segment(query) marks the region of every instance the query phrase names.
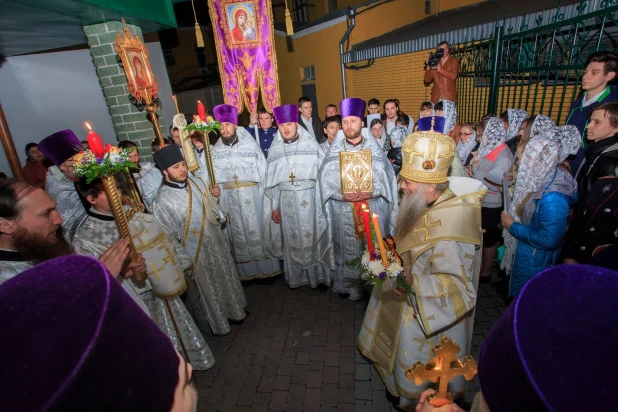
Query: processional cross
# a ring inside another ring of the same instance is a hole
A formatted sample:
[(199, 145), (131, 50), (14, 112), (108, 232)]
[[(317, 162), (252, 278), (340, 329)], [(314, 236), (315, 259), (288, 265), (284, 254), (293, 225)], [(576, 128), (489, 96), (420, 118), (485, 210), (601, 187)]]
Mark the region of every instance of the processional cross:
[(460, 361), (457, 356), (461, 349), (457, 344), (447, 337), (443, 337), (438, 345), (433, 347), (433, 351), (436, 356), (425, 365), (419, 361), (406, 370), (406, 376), (408, 380), (413, 380), (416, 385), (421, 385), (426, 379), (434, 383), (438, 383), (438, 391), (429, 397), (429, 403), (435, 407), (439, 407), (453, 402), (453, 397), (448, 391), (448, 382), (458, 375), (463, 375), (466, 380), (470, 380), (477, 374), (477, 364), (473, 358), (469, 355), (465, 356), (463, 361)]

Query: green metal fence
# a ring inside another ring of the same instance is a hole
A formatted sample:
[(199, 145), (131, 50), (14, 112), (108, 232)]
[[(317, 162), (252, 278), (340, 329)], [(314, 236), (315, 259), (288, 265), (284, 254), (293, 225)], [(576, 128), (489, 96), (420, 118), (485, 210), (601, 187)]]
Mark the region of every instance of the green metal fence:
[[(599, 50), (618, 52), (618, 1), (605, 1), (600, 3), (598, 10), (586, 14), (586, 9), (591, 3), (579, 3), (575, 17), (564, 19), (560, 5), (548, 24), (542, 26), (544, 15), (540, 14), (523, 19), (522, 26), (514, 33), (514, 28), (501, 24), (497, 25), (494, 33), (487, 39), (460, 45), (454, 52), (460, 61), (460, 76), (458, 82), (458, 114), (461, 122), (476, 122), (485, 114), (499, 114), (508, 108), (521, 108), (532, 114), (541, 113), (552, 117), (558, 124), (565, 123), (570, 105), (580, 91), (580, 83), (585, 62), (590, 54)], [(528, 29), (527, 22), (535, 22), (536, 28)]]

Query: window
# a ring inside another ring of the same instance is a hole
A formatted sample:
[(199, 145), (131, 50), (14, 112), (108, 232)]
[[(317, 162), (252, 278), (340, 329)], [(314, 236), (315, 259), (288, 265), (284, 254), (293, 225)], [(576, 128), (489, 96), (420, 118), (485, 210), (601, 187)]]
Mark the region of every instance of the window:
[(337, 0), (329, 0), (328, 2), (329, 12), (335, 11), (337, 8)]
[(168, 67), (172, 67), (176, 65), (173, 49), (169, 48), (171, 49), (163, 49), (163, 53), (166, 66)]
[(303, 67), (303, 76), (302, 81), (315, 80), (315, 78), (314, 65), (310, 66)]
[(425, 0), (425, 14), (427, 15), (431, 14), (431, 1), (429, 0)]
[(308, 22), (308, 12), (307, 8), (309, 7), (307, 0), (294, 0), (293, 5), (294, 21), (297, 22), (304, 23)]

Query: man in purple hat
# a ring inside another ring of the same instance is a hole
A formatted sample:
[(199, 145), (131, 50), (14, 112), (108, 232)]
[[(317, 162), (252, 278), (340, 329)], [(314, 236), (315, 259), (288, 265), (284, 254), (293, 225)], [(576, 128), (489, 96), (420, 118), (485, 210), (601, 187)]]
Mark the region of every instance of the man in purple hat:
[(112, 277), (104, 265), (92, 258), (81, 256), (65, 256), (43, 263), (0, 285), (0, 334), (2, 338), (3, 372), (0, 378), (0, 409), (7, 411), (127, 411), (179, 412), (196, 410), (197, 390), (191, 382), (192, 368), (178, 353), (170, 340), (135, 303)]
[(75, 162), (71, 158), (82, 150), (81, 142), (71, 130), (62, 130), (47, 137), (39, 143), (39, 148), (55, 166), (49, 167), (46, 179), (46, 191), (57, 203), (56, 207), (63, 220), (62, 226), (63, 234), (70, 244), (79, 227), (85, 220), (87, 216), (87, 206), (78, 193), (75, 186), (77, 179), (74, 173)]
[(279, 259), (268, 255), (264, 249), (263, 212), (264, 185), (266, 170), (266, 160), (260, 147), (252, 136), (242, 127), (238, 127), (238, 112), (234, 106), (224, 104), (214, 107), (213, 112), (215, 120), (221, 123), (221, 137), (213, 147), (212, 158), (216, 180), (221, 190), (221, 202), (228, 215), (228, 221), (224, 231), (228, 239), (240, 278), (244, 281), (254, 278), (274, 277), (281, 273)]
[[(398, 204), (398, 188), (393, 168), (385, 154), (376, 141), (362, 125), (366, 106), (363, 100), (355, 98), (347, 98), (340, 103), (343, 130), (339, 131), (325, 158), (319, 173), (319, 189), (329, 227), (333, 228), (332, 233), (336, 265), (333, 281), (333, 291), (343, 294), (349, 294), (350, 300), (359, 300), (362, 296), (362, 281), (357, 269), (345, 264), (351, 260), (360, 257), (364, 249), (364, 235), (356, 230), (358, 217), (352, 210), (360, 208), (360, 204), (367, 204), (372, 212), (379, 216), (381, 231), (384, 236), (394, 234)], [(372, 175), (373, 189), (371, 193), (358, 191), (354, 193), (342, 194), (342, 185), (340, 152), (352, 152), (365, 151), (370, 154), (372, 161)]]
[(283, 259), (285, 277), (291, 289), (306, 285), (314, 288), (322, 284), (322, 290), (331, 283), (330, 273), (334, 266), (331, 241), (327, 229), (327, 224), (321, 209), (317, 187), (317, 176), (324, 157), (322, 150), (316, 140), (303, 128), (299, 128), (298, 119), (298, 112), (295, 105), (284, 105), (273, 109), (279, 130), (271, 146), (268, 158), (265, 184), (264, 211), (264, 233), (265, 247), (270, 255)]

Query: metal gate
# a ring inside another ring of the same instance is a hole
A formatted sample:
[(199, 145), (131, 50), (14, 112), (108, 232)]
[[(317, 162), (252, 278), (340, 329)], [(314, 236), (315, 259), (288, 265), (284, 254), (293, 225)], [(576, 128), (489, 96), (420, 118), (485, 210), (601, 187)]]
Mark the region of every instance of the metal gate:
[[(543, 25), (544, 14), (526, 17), (515, 34), (513, 28), (497, 23), (494, 34), (488, 39), (460, 45), (453, 52), (460, 61), (460, 75), (458, 81), (458, 114), (461, 122), (476, 122), (485, 114), (499, 114), (508, 108), (524, 109), (530, 114), (542, 113), (549, 116), (558, 124), (565, 123), (571, 102), (577, 97), (585, 62), (591, 53), (601, 50), (614, 52), (618, 51), (618, 1), (602, 1), (598, 10), (586, 14), (586, 8), (590, 3), (579, 3), (575, 17), (565, 19), (559, 5), (547, 25)], [(535, 28), (529, 30), (526, 23), (534, 19)]]

